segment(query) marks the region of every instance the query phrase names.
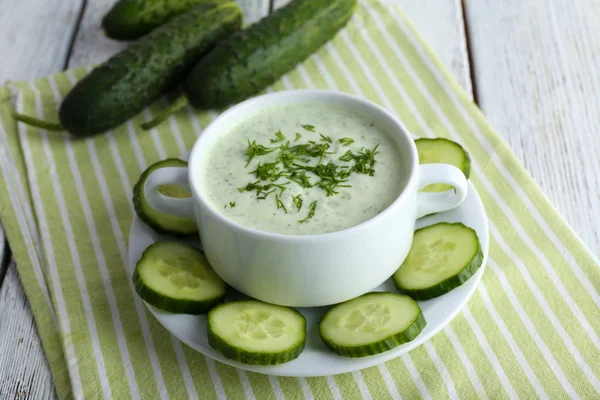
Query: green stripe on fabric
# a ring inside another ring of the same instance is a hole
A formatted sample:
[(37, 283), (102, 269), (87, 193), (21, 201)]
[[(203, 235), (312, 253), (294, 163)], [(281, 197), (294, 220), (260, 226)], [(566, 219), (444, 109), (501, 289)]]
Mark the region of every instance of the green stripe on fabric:
[(361, 394), (356, 382), (352, 374), (353, 373), (344, 373), (346, 374), (335, 375), (333, 378), (338, 387), (341, 394), (344, 399), (359, 399), (364, 398)]
[(251, 385), (254, 395), (258, 399), (272, 400), (276, 399), (272, 385), (271, 385), (269, 376), (264, 374), (252, 373), (254, 372), (246, 372)]
[(186, 360), (189, 367), (190, 373), (193, 378), (194, 385), (199, 399), (203, 399), (210, 400), (219, 398), (216, 391), (209, 372), (205, 356), (202, 355), (185, 344), (182, 344), (183, 349)]
[(216, 368), (223, 384), (225, 393), (228, 399), (243, 400), (248, 398), (244, 393), (244, 392), (240, 378), (237, 370), (232, 367), (217, 361), (216, 364)]
[(335, 399), (325, 377), (310, 377), (305, 379), (308, 384), (315, 399), (321, 399), (326, 400)]

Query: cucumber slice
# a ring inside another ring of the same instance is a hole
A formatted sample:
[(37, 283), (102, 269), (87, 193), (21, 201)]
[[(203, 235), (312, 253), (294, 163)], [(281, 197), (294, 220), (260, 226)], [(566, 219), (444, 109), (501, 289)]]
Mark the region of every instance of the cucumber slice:
[[(457, 143), (447, 139), (439, 138), (434, 139), (419, 139), (415, 141), (417, 149), (420, 164), (440, 163), (452, 165), (462, 170), (468, 180), (470, 174), (470, 169), (471, 163), (469, 154), (465, 151), (463, 147)], [(442, 192), (452, 189), (452, 185), (442, 184), (432, 184), (420, 190), (423, 192)]]
[(481, 265), (483, 260), (483, 255), (476, 232), (461, 223), (439, 223), (415, 231), (413, 242), (407, 258), (393, 276), (393, 280), (398, 290), (416, 300), (426, 300), (440, 296), (461, 285), (474, 275)]
[(298, 357), (304, 349), (306, 338), (306, 320), (300, 313), (292, 308), (265, 303), (255, 300), (245, 300), (225, 303), (214, 308), (208, 313), (208, 341), (213, 348), (227, 358), (247, 364), (256, 365), (274, 365), (288, 362)]
[(319, 324), (319, 333), (326, 346), (334, 352), (342, 356), (355, 358), (378, 354), (389, 350), (401, 344), (412, 341), (422, 331), (426, 324), (423, 314), (419, 306), (414, 300), (407, 296), (389, 292), (373, 292), (334, 306), (325, 314)]
[[(174, 216), (157, 211), (148, 204), (144, 196), (143, 188), (146, 180), (150, 173), (158, 168), (169, 167), (187, 167), (187, 163), (179, 159), (166, 159), (153, 164), (145, 170), (136, 184), (133, 189), (133, 200), (134, 208), (138, 217), (158, 233), (165, 234), (171, 234), (177, 236), (186, 236), (195, 234), (198, 230), (195, 222), (179, 216)], [(191, 193), (178, 186), (169, 184), (160, 186), (158, 190), (165, 196), (180, 198), (190, 197)]]
[(148, 303), (160, 309), (173, 313), (196, 314), (204, 313), (216, 305), (223, 302), (226, 292), (226, 285), (221, 279), (211, 268), (204, 254), (198, 249), (175, 242), (157, 242), (147, 248), (138, 262), (133, 275), (133, 280), (136, 291), (141, 298)]

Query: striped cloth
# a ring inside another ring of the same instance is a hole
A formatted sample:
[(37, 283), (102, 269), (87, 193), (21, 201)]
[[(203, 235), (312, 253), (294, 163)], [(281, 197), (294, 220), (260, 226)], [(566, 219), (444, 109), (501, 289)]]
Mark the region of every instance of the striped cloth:
[(141, 131), (138, 125), (166, 105), (162, 100), (129, 122), (105, 134), (83, 141), (14, 123), (9, 115), (11, 108), (49, 120), (57, 120), (57, 108), (66, 93), (89, 69), (77, 69), (27, 83), (14, 83), (0, 90), (0, 212), (61, 398), (212, 399), (306, 399), (473, 398), (600, 398), (600, 265), (554, 209), (485, 118), (398, 11), (373, 1), (364, 1), (348, 28), (311, 58), (271, 87), (270, 91), (312, 87), (345, 91), (369, 98), (398, 115), (416, 137), (447, 137), (465, 145), (474, 160), (472, 178), (490, 217), (491, 246), (489, 264), (479, 288), (462, 312), (430, 341), (398, 359), (359, 372), (310, 379), (280, 378), (245, 372), (208, 359), (177, 341), (151, 316), (135, 294), (126, 267), (128, 234), (132, 220), (131, 189), (142, 171), (153, 162), (178, 155), (190, 148), (200, 131), (217, 114), (183, 111), (150, 133)]

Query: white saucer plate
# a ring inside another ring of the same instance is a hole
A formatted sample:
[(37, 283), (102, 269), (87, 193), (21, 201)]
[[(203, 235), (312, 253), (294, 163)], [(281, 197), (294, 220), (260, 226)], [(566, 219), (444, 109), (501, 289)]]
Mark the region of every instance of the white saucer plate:
[[(180, 340), (192, 348), (213, 359), (242, 369), (270, 375), (303, 377), (332, 375), (350, 372), (377, 365), (397, 357), (424, 343), (449, 323), (464, 306), (472, 295), (481, 279), (487, 260), (489, 248), (489, 238), (487, 217), (481, 200), (473, 185), (469, 182), (469, 195), (461, 206), (453, 210), (423, 218), (417, 222), (417, 228), (440, 222), (461, 222), (477, 231), (484, 257), (483, 264), (474, 276), (461, 286), (442, 296), (431, 300), (419, 302), (427, 324), (419, 336), (412, 341), (380, 354), (362, 358), (347, 358), (336, 355), (326, 348), (318, 335), (318, 322), (328, 307), (312, 308), (302, 308), (298, 310), (307, 318), (307, 340), (305, 350), (298, 358), (290, 362), (275, 366), (258, 366), (242, 364), (225, 358), (209, 346), (207, 336), (207, 315), (192, 315), (167, 313), (147, 304), (149, 310), (167, 330)], [(175, 240), (171, 237), (159, 235), (143, 223), (139, 218), (135, 217), (129, 234), (129, 270), (130, 276), (143, 251), (154, 242), (162, 240)], [(395, 291), (393, 283), (389, 279), (373, 291)], [(199, 247), (199, 241), (192, 239), (185, 242)]]

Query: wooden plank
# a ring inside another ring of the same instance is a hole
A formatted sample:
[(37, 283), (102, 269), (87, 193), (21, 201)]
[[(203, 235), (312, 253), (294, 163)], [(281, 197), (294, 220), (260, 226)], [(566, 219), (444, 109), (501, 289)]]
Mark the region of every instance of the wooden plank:
[(83, 0), (19, 0), (17, 1), (2, 1), (0, 12), (0, 84), (9, 79), (14, 80), (23, 80), (46, 75), (60, 70), (64, 66)]
[(0, 291), (0, 330), (1, 334), (0, 347), (0, 399), (56, 399), (56, 395), (49, 366), (47, 362), (32, 314), (14, 263), (11, 263), (7, 271), (4, 283)]
[(490, 121), (507, 140), (514, 151), (562, 214), (595, 254), (600, 251), (600, 163), (600, 142), (597, 138), (600, 131), (600, 39), (600, 3), (595, 0), (584, 0), (569, 2), (558, 0), (466, 0), (466, 9), (477, 96), (481, 108)]
[[(433, 50), (450, 70), (467, 93), (471, 94), (472, 90), (462, 10), (460, 0), (385, 0), (385, 3), (398, 6), (414, 25)], [(274, 9), (281, 7), (291, 0), (274, 0)]]
[[(97, 0), (95, 1), (88, 1), (87, 6), (82, 17), (81, 24), (74, 43), (72, 53), (67, 66), (72, 67), (86, 65), (97, 63), (104, 61), (117, 52), (125, 47), (126, 43), (112, 40), (106, 37), (101, 29), (101, 21), (103, 17), (110, 9), (114, 3), (114, 0)], [(251, 23), (259, 19), (268, 14), (269, 6), (269, 0), (237, 0), (243, 10), (245, 19), (245, 23)]]

